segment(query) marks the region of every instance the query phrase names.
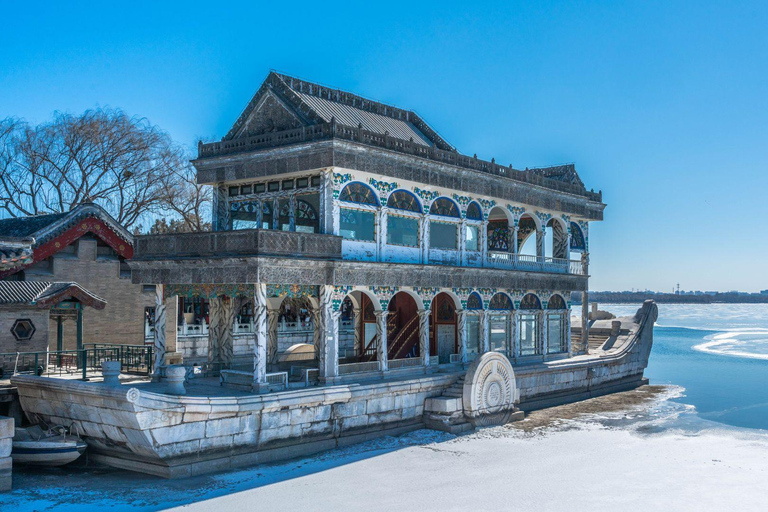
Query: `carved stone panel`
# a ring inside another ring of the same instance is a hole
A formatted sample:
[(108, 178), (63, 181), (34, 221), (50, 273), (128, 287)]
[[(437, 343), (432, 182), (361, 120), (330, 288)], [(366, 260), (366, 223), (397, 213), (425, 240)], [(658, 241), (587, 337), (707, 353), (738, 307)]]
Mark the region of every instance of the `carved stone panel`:
[(519, 401), (519, 391), (517, 387), (513, 369), (509, 361), (504, 355), (493, 352), (487, 352), (478, 358), (470, 365), (465, 378), (462, 399), (465, 416), (476, 426), (483, 426), (501, 424), (505, 423), (515, 410), (514, 404)]

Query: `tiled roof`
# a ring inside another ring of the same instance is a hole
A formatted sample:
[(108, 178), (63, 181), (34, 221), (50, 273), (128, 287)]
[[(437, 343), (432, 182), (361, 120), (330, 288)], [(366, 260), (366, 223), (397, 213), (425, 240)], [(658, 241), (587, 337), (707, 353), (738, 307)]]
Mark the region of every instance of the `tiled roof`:
[(34, 234), (55, 222), (67, 216), (70, 213), (58, 213), (54, 214), (49, 214), (7, 219), (0, 219), (0, 237), (10, 237), (21, 238), (33, 236)]
[(381, 134), (387, 134), (393, 137), (405, 140), (410, 140), (426, 146), (433, 145), (426, 136), (411, 123), (400, 119), (396, 119), (350, 106), (323, 98), (303, 93), (297, 93), (302, 100), (306, 103), (326, 122), (330, 122), (332, 118), (344, 125), (355, 127), (361, 125), (363, 129)]
[(47, 308), (54, 306), (63, 300), (70, 298), (75, 298), (89, 306), (101, 309), (106, 305), (106, 301), (86, 290), (76, 283), (72, 282), (19, 281), (0, 281), (0, 306), (35, 306)]
[(269, 94), (277, 95), (283, 104), (287, 105), (308, 125), (330, 122), (333, 117), (341, 125), (355, 127), (361, 126), (364, 130), (406, 141), (412, 140), (417, 144), (455, 152), (455, 148), (443, 139), (414, 112), (349, 93), (271, 71), (261, 86), (223, 140), (230, 140), (247, 135), (242, 131), (262, 98)]
[(35, 239), (15, 240), (6, 239), (0, 241), (0, 271), (8, 270), (28, 264), (33, 261), (33, 254), (32, 245)]
[(17, 238), (34, 237), (36, 247), (44, 243), (50, 238), (67, 229), (83, 218), (88, 217), (97, 218), (105, 222), (122, 238), (132, 245), (133, 241), (132, 235), (113, 219), (106, 210), (94, 203), (82, 203), (68, 212), (7, 219), (0, 219), (0, 241), (10, 238)]

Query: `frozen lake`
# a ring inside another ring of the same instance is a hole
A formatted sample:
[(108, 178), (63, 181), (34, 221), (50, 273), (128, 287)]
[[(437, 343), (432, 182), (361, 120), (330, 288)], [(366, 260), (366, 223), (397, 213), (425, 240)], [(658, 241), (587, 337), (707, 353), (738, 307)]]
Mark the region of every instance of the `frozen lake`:
[[(15, 490), (0, 501), (0, 510), (160, 510), (181, 506), (192, 510), (279, 509), (314, 510), (594, 510), (767, 510), (768, 503), (762, 491), (768, 472), (768, 360), (761, 357), (768, 339), (768, 305), (719, 305), (705, 306), (662, 305), (647, 377), (661, 385), (534, 413), (522, 422), (505, 427), (488, 428), (463, 437), (423, 430), (396, 438), (386, 438), (288, 463), (175, 481), (109, 470), (78, 469), (15, 473)], [(621, 315), (633, 313), (638, 306), (608, 305), (604, 308)]]

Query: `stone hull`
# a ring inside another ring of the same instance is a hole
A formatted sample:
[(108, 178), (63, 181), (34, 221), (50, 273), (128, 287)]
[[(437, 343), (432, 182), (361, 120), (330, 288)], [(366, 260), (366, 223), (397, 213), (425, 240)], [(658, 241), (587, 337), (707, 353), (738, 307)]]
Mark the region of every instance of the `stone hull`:
[[(442, 414), (446, 428), (451, 426), (448, 420), (468, 416), (468, 400), (457, 400), (443, 394), (464, 380), (464, 370), (458, 369), (444, 373), (406, 377), (393, 381), (336, 385), (260, 395), (248, 395), (235, 397), (175, 396), (141, 390), (133, 387), (110, 387), (102, 384), (31, 376), (14, 376), (12, 382), (17, 386), (22, 407), (32, 422), (42, 420), (50, 424), (75, 425), (90, 445), (92, 459), (114, 466), (170, 478), (182, 477), (302, 456), (388, 434), (397, 434), (439, 423)], [(621, 319), (625, 334), (606, 338), (605, 344), (588, 354), (555, 361), (513, 365), (508, 373), (512, 380), (508, 394), (515, 410), (527, 411), (632, 388), (647, 382), (643, 377), (652, 345), (653, 327), (657, 314), (656, 304), (648, 301), (634, 318)], [(465, 397), (477, 396), (476, 389), (465, 383)], [(442, 406), (428, 410), (425, 415), (425, 402)]]
[(396, 434), (423, 427), (423, 404), (427, 398), (438, 395), (456, 379), (457, 375), (438, 375), (394, 382), (344, 385), (238, 397), (180, 397), (142, 391), (130, 387), (112, 388), (93, 383), (26, 376), (15, 377), (22, 406), (32, 422), (43, 420), (48, 423), (69, 425), (74, 423), (90, 446), (92, 459), (114, 466), (170, 478), (180, 477), (305, 455), (387, 434)]

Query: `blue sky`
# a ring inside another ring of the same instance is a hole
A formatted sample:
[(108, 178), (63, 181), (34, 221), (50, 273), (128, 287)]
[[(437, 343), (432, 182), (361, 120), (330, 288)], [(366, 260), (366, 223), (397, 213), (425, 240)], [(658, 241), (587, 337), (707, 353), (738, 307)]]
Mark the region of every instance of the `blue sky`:
[(95, 106), (112, 106), (146, 117), (192, 148), (199, 137), (210, 141), (224, 135), (271, 68), (415, 110), (462, 152), (521, 168), (573, 162), (588, 188), (604, 190), (605, 221), (591, 225), (592, 289), (671, 289), (678, 281), (683, 289), (755, 291), (768, 288), (768, 205), (768, 2), (507, 2), (500, 5), (472, 2), (345, 4), (341, 2), (226, 2), (185, 2), (113, 3), (4, 3), (0, 49), (0, 117), (19, 116), (33, 122), (46, 121), (55, 109), (76, 113)]

